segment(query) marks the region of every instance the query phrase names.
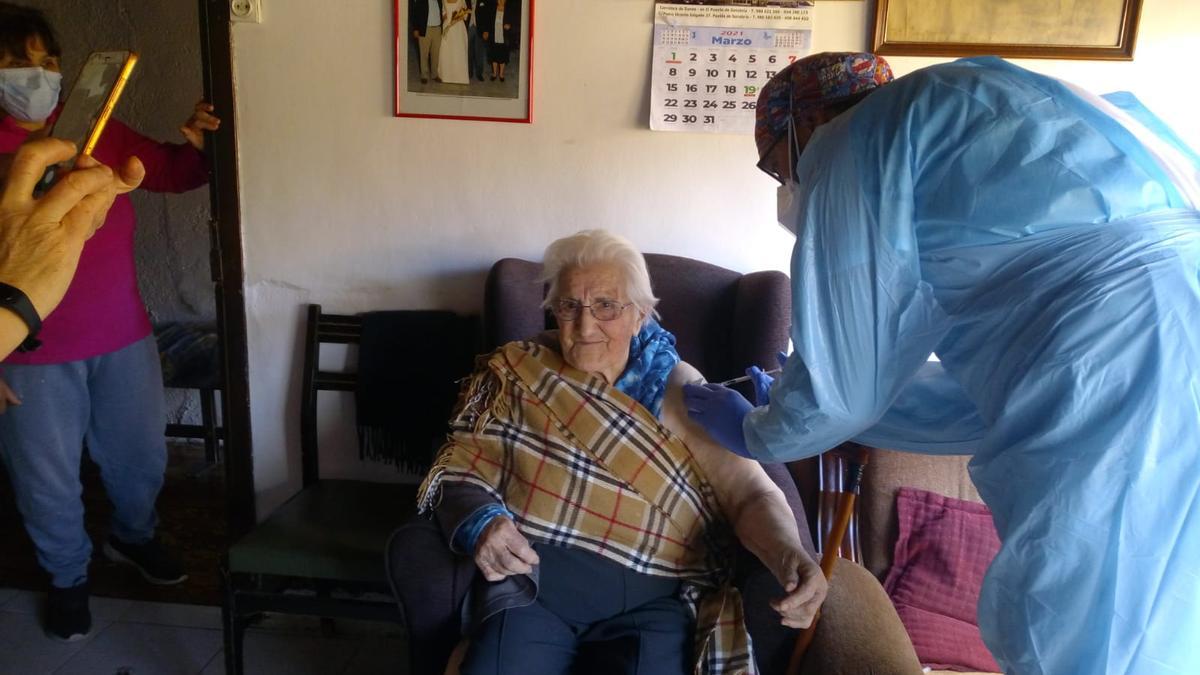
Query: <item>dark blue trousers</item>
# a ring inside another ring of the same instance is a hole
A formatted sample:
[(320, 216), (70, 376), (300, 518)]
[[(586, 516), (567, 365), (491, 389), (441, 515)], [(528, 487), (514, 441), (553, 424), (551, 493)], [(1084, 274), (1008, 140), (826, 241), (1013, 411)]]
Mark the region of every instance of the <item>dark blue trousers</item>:
[(694, 619), (688, 606), (678, 598), (679, 581), (637, 573), (595, 554), (561, 547), (535, 545), (541, 561), (538, 597), (532, 605), (506, 610), (486, 620), (472, 640), (461, 669), (462, 675), (601, 675), (685, 675), (692, 671)]

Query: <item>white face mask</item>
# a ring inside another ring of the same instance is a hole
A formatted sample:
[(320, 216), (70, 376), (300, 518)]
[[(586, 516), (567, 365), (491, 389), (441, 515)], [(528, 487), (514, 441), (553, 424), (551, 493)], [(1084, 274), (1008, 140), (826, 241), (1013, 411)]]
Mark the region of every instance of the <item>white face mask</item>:
[(62, 75), (39, 67), (0, 69), (0, 105), (8, 114), (21, 121), (34, 123), (44, 121), (51, 115), (58, 103), (61, 87)]

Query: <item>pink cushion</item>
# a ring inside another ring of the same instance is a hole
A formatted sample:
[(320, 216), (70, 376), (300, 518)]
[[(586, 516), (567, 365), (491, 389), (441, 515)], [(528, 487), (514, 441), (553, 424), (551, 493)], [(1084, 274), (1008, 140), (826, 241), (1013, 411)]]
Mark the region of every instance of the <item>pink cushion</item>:
[(944, 670), (999, 671), (998, 667), (982, 641), (976, 620), (976, 608), (984, 573), (1000, 547), (988, 507), (982, 504), (942, 496), (931, 492), (904, 487), (899, 489), (896, 503), (899, 527), (893, 562), (884, 584), (911, 639), (922, 665)]

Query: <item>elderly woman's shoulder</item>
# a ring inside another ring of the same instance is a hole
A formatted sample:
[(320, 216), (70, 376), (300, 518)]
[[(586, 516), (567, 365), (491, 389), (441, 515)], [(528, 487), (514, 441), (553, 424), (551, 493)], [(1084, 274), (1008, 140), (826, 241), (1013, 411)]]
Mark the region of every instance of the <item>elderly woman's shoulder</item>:
[(678, 388), (686, 384), (707, 382), (701, 372), (688, 362), (681, 360), (672, 370), (668, 378), (667, 384), (669, 388)]
[(706, 381), (700, 371), (689, 363), (681, 360), (674, 368), (668, 377), (662, 413), (662, 422), (691, 446), (692, 436), (698, 432), (698, 428), (689, 420), (683, 398), (683, 388), (684, 384), (702, 383)]

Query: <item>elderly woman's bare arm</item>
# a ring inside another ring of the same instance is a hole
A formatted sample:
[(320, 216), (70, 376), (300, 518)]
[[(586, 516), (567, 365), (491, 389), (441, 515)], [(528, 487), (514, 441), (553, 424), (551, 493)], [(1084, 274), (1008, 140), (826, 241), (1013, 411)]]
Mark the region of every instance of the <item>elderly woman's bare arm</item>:
[(663, 421), (673, 432), (684, 440), (714, 489), (723, 510), (740, 542), (763, 562), (789, 594), (772, 605), (781, 615), (783, 624), (794, 627), (807, 626), (826, 595), (827, 585), (819, 567), (803, 548), (793, 515), (783, 494), (757, 462), (735, 455), (716, 443), (701, 427), (690, 420), (683, 405), (681, 386), (685, 383), (703, 381), (702, 375), (688, 363), (682, 361), (670, 374), (663, 410)]

